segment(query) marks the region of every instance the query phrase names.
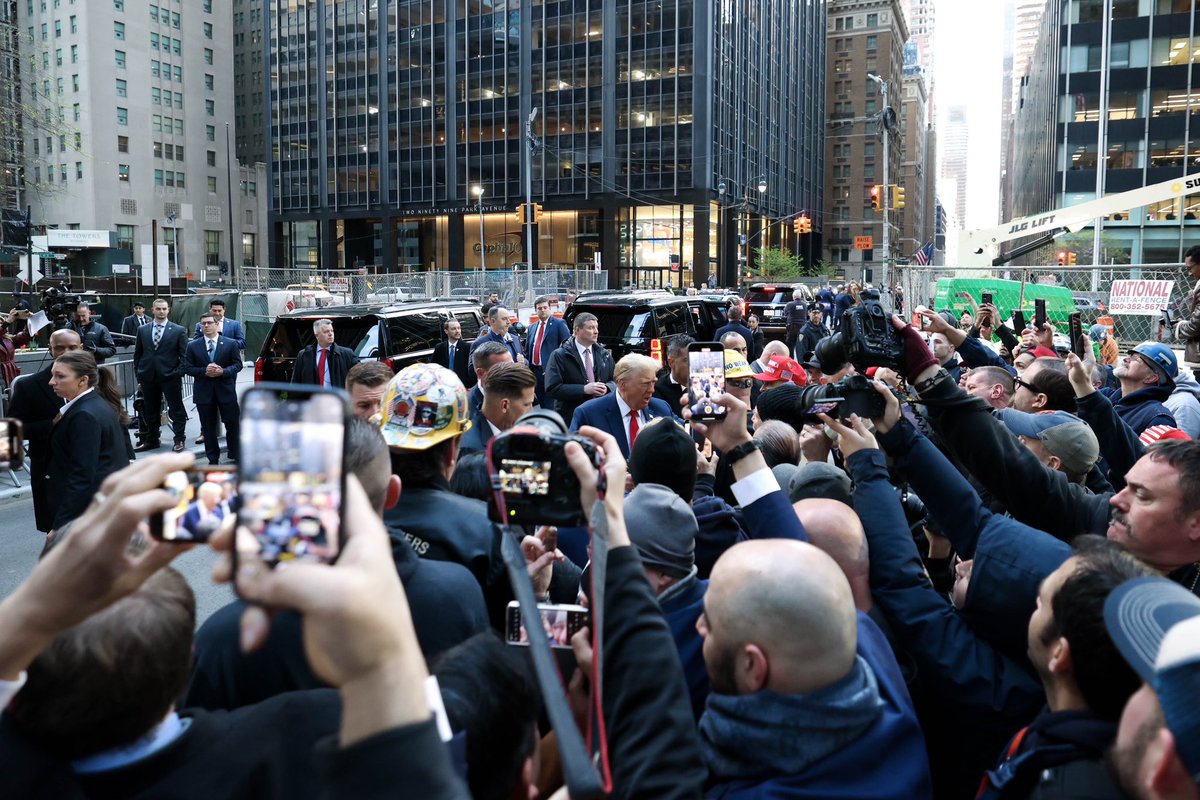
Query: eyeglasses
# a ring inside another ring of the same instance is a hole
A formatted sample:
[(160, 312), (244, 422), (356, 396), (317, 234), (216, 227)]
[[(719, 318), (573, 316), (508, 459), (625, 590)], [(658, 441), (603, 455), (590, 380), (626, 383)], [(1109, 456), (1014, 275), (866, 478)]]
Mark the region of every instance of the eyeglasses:
[(740, 389), (749, 389), (753, 387), (753, 378), (735, 379), (731, 379), (727, 378), (726, 381), (727, 386)]
[(1039, 389), (1029, 382), (1019, 377), (1014, 377), (1013, 380), (1015, 385), (1019, 387), (1023, 387), (1035, 394), (1041, 393)]

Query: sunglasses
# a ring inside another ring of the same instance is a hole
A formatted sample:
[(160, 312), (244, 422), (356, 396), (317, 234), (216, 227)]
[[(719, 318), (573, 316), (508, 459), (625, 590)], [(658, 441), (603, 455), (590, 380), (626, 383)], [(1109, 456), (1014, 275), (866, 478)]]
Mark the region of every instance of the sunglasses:
[(753, 387), (753, 378), (745, 378), (743, 379), (726, 379), (727, 386), (742, 389), (749, 389)]
[(1029, 382), (1019, 377), (1014, 377), (1013, 380), (1015, 385), (1019, 387), (1023, 387), (1035, 394), (1041, 393), (1039, 389)]

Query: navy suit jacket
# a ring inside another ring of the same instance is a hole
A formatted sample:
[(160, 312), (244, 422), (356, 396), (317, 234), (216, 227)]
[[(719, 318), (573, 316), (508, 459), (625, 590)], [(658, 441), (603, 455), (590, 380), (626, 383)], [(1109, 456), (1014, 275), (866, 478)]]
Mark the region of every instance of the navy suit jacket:
[[(539, 362), (540, 366), (544, 368), (548, 364), (551, 354), (561, 346), (571, 336), (571, 332), (567, 325), (562, 319), (551, 316), (546, 323), (546, 332), (543, 338)], [(531, 325), (528, 329), (526, 343), (527, 357), (532, 365), (533, 348), (537, 341), (538, 333), (543, 323), (539, 320)]]
[[(630, 452), (629, 443), (626, 435), (624, 422), (617, 401), (615, 391), (582, 404), (575, 410), (570, 425), (570, 431), (577, 431), (580, 427), (588, 425), (610, 433), (617, 441), (624, 456), (628, 459)], [(647, 420), (639, 424), (644, 426), (650, 419), (666, 416), (673, 417), (671, 410), (665, 402), (657, 398), (652, 398), (644, 414)]]
[(460, 437), (460, 455), (486, 450), (488, 444), (493, 437), (493, 433), (490, 425), (484, 416), (482, 410), (472, 416), (472, 428)]
[[(237, 320), (225, 317), (222, 324), (223, 329), (220, 334), (222, 337), (230, 339), (236, 343), (239, 350), (244, 350), (246, 346), (245, 334), (240, 324)], [(198, 339), (202, 337), (202, 333), (200, 329), (200, 323), (197, 322), (194, 329), (193, 339)]]
[(232, 340), (222, 335), (218, 338), (213, 362), (224, 368), (222, 377), (210, 378), (205, 375), (209, 360), (205, 339), (194, 339), (189, 342), (185, 352), (184, 372), (194, 377), (193, 398), (197, 404), (237, 402), (236, 387), (237, 374), (243, 367), (239, 346)]
[[(189, 506), (180, 520), (178, 525), (190, 533), (195, 537), (201, 517), (199, 501), (194, 501)], [(225, 512), (221, 505), (217, 505), (213, 513), (216, 518), (220, 520), (224, 520)]]
[(471, 354), (482, 344), (486, 342), (497, 342), (506, 346), (512, 355), (515, 362), (518, 355), (524, 355), (524, 351), (520, 338), (510, 330), (504, 338), (497, 336), (492, 330), (488, 329), (477, 337), (472, 344), (470, 350)]

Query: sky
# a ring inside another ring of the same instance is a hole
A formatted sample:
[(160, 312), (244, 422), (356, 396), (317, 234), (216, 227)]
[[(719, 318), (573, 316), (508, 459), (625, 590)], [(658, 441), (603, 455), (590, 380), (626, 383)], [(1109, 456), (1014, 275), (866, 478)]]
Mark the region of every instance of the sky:
[(998, 223), (999, 183), (1001, 164), (1000, 137), (1001, 94), (1003, 73), (1003, 11), (1009, 0), (936, 0), (934, 94), (941, 129), (941, 117), (951, 105), (966, 105), (969, 137), (966, 219), (961, 222), (965, 228), (987, 227)]

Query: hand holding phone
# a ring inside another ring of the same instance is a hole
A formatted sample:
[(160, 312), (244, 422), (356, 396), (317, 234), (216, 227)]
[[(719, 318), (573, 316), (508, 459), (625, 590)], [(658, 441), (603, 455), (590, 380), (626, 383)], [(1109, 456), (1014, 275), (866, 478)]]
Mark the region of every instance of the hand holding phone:
[(16, 470), (21, 468), (24, 462), (23, 431), (21, 420), (14, 418), (0, 418), (0, 470)]
[(149, 518), (150, 536), (159, 541), (178, 544), (205, 543), (220, 527), (226, 518), (237, 513), (237, 468), (229, 464), (211, 467), (172, 472), (164, 478), (162, 488), (177, 499), (175, 506)]
[(1080, 359), (1085, 359), (1086, 343), (1083, 332), (1080, 312), (1072, 312), (1068, 318), (1070, 339), (1072, 352)]
[(1022, 334), (1028, 327), (1024, 312), (1021, 310), (1014, 310), (1012, 316), (1015, 332), (1018, 334)]
[(725, 392), (725, 366), (723, 345), (715, 342), (694, 342), (688, 345), (689, 369), (689, 405), (692, 419), (724, 419), (726, 408), (717, 401)]
[(1035, 299), (1035, 304), (1034, 327), (1040, 335), (1043, 327), (1048, 320), (1046, 313), (1046, 301), (1043, 299)]
[[(552, 648), (571, 650), (570, 638), (579, 630), (588, 625), (589, 610), (583, 606), (559, 604), (538, 604), (542, 625)], [(519, 603), (513, 600), (507, 607), (505, 640), (507, 644), (517, 646), (529, 646), (528, 635), (522, 620)]]
[(989, 305), (993, 304), (993, 292), (983, 292), (981, 295), (981, 304), (985, 305)]

